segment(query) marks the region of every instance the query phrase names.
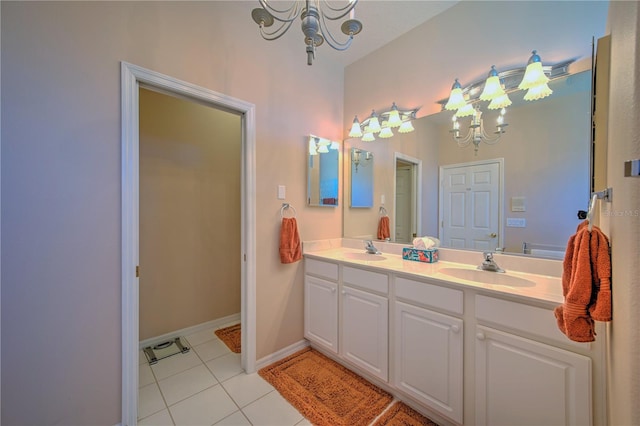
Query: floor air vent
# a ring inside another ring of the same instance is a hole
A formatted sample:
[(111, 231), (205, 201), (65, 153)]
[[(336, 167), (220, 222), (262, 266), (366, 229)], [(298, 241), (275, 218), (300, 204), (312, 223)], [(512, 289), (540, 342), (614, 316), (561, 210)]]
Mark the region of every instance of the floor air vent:
[(151, 346), (145, 347), (143, 351), (148, 361), (149, 365), (154, 365), (160, 360), (177, 354), (189, 352), (190, 348), (182, 343), (181, 338), (177, 336), (177, 338)]

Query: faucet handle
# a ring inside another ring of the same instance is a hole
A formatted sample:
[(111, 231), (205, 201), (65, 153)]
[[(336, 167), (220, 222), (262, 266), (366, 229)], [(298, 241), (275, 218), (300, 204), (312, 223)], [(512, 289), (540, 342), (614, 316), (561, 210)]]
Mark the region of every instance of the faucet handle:
[(493, 252), (483, 252), (483, 254), (485, 261), (492, 261), (493, 259)]

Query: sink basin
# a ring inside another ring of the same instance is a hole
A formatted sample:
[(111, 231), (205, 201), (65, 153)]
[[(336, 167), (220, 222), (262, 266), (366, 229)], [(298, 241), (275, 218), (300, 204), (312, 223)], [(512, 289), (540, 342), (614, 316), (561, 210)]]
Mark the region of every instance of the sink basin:
[(344, 256), (345, 258), (349, 259), (365, 261), (381, 261), (386, 259), (386, 257), (382, 256), (383, 255), (364, 253), (345, 253)]
[(457, 278), (470, 281), (487, 284), (517, 287), (531, 287), (536, 285), (535, 282), (508, 274), (502, 273), (492, 272), (474, 269), (452, 268), (443, 268), (439, 270), (439, 272), (446, 275)]

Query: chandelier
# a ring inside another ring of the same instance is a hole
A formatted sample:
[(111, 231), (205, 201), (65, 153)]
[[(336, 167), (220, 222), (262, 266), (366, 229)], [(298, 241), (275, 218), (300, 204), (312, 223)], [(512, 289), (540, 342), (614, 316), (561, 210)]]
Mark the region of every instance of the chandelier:
[(373, 109), (370, 116), (361, 122), (356, 115), (353, 121), (352, 127), (349, 133), (349, 137), (361, 137), (361, 140), (366, 142), (375, 141), (375, 133), (381, 138), (389, 138), (395, 136), (392, 129), (397, 128), (398, 133), (407, 133), (415, 130), (411, 122), (416, 118), (416, 114), (419, 108), (404, 110), (398, 109), (394, 101), (391, 108), (378, 114)]
[[(274, 7), (269, 0), (258, 0), (261, 6), (252, 10), (252, 18), (258, 24), (262, 38), (271, 41), (279, 38), (287, 32), (293, 22), (299, 17), (303, 21), (301, 25), (307, 52), (307, 64), (312, 65), (315, 54), (315, 49), (326, 41), (334, 49), (341, 51), (348, 49), (352, 42), (354, 36), (362, 30), (362, 23), (355, 19), (355, 7), (359, 0), (348, 0), (346, 5), (342, 7), (332, 7), (327, 0), (304, 0), (304, 6), (298, 1), (293, 1), (290, 6), (282, 9)], [(341, 32), (349, 37), (343, 42), (338, 41), (333, 35), (327, 25), (328, 21), (337, 21), (348, 15), (350, 17), (341, 24)], [(273, 25), (276, 20), (280, 25), (272, 31), (265, 30)]]
[[(567, 61), (551, 66), (543, 66), (540, 57), (534, 49), (526, 67), (507, 70), (499, 72), (492, 66), (486, 79), (475, 83), (463, 88), (456, 77), (448, 100), (438, 101), (443, 105), (443, 109), (456, 111), (452, 118), (452, 128), (450, 132), (460, 148), (473, 143), (476, 156), (481, 142), (491, 145), (496, 143), (506, 131), (508, 124), (505, 120), (506, 109), (512, 104), (508, 94), (517, 90), (528, 90), (523, 99), (529, 101), (541, 99), (551, 95), (553, 91), (547, 86), (550, 79), (559, 77), (568, 73), (568, 67), (574, 60)], [(499, 111), (496, 120), (495, 130), (490, 135), (485, 128), (479, 101), (490, 101), (486, 109)], [(467, 132), (463, 136), (459, 119), (466, 117), (472, 117)]]

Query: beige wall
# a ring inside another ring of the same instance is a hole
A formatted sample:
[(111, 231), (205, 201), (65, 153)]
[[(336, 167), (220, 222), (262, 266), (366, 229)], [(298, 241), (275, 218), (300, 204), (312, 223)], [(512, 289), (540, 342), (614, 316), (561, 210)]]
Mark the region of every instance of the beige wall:
[(139, 339), (144, 340), (240, 312), (240, 251), (241, 207), (240, 200), (242, 128), (240, 116), (197, 103), (147, 90), (140, 89), (140, 262), (142, 273), (139, 282)]
[(623, 177), (623, 161), (640, 158), (640, 45), (640, 3), (636, 2), (612, 2), (609, 23), (611, 35), (611, 66), (607, 179), (607, 185), (613, 189), (613, 203), (601, 203), (602, 228), (609, 234), (612, 248), (613, 319), (610, 330), (609, 413), (610, 425), (640, 425), (640, 326), (640, 288), (639, 284), (640, 268), (640, 178)]
[(311, 133), (340, 141), (342, 129), (343, 68), (320, 53), (312, 68), (307, 65), (301, 36), (295, 28), (278, 42), (263, 41), (250, 15), (255, 2), (1, 2), (2, 14), (2, 424), (118, 424), (121, 417), (121, 220), (121, 148), (120, 61), (126, 61), (252, 103), (256, 105), (257, 307), (257, 355), (258, 359), (303, 339), (303, 264), (281, 265), (278, 253), (279, 212), (282, 201), (277, 199), (277, 184), (287, 185), (287, 201), (297, 208), (300, 233), (304, 240), (341, 237), (340, 209), (306, 208), (306, 137)]

